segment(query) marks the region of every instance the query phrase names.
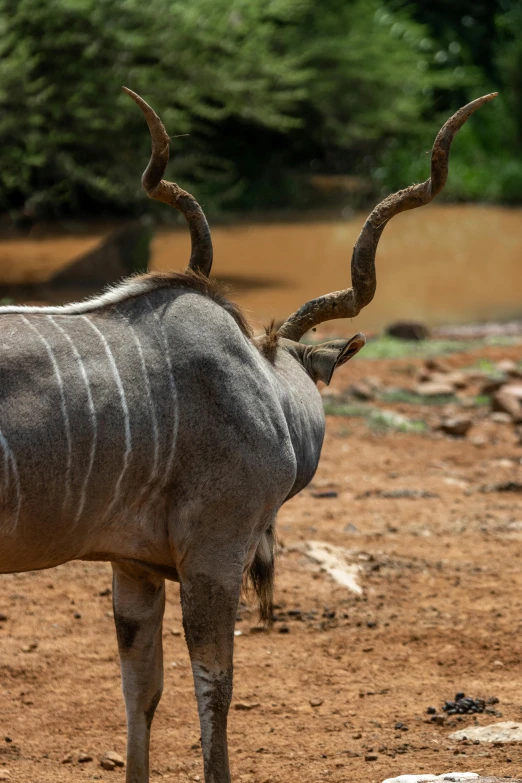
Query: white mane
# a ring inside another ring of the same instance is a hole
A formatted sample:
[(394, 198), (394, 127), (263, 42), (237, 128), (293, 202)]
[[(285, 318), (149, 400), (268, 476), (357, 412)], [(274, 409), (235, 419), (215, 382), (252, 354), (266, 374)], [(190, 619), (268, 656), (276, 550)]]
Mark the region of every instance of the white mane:
[(104, 293), (91, 297), (79, 302), (56, 306), (5, 305), (0, 307), (0, 315), (11, 314), (71, 315), (79, 315), (95, 311), (102, 308), (120, 303), (128, 299), (147, 293), (160, 287), (159, 281), (153, 276), (127, 279), (116, 285), (107, 289)]

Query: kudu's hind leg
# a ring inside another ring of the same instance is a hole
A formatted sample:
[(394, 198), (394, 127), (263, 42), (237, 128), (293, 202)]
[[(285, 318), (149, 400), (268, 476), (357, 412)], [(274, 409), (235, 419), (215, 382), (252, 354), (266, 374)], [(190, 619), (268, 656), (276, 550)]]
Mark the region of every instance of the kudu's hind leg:
[(230, 783), (227, 738), (227, 719), (232, 693), (234, 628), (241, 587), (242, 573), (237, 571), (237, 565), (229, 565), (216, 556), (219, 576), (193, 571), (185, 575), (181, 582), (181, 596), (184, 628), (192, 666), (200, 721), (205, 778), (205, 783)]
[(121, 666), (122, 684), (125, 701), (128, 729), (126, 783), (149, 783), (149, 757), (150, 729), (155, 710), (161, 697), (163, 685), (162, 623), (165, 601), (164, 580), (150, 574), (138, 567), (113, 564), (113, 604)]

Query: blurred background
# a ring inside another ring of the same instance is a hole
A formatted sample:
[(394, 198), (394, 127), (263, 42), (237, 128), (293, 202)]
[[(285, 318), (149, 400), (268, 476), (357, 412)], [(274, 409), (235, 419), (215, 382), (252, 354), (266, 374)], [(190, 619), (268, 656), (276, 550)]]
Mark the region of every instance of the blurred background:
[(182, 269), (188, 258), (189, 238), (181, 217), (166, 206), (148, 201), (139, 182), (150, 153), (149, 138), (143, 116), (120, 88), (125, 84), (143, 96), (161, 116), (172, 138), (169, 175), (200, 200), (213, 228), (216, 276), (228, 283), (255, 323), (285, 316), (305, 300), (348, 284), (351, 249), (367, 212), (383, 195), (429, 176), (429, 152), (439, 126), (464, 102), (497, 89), (500, 96), (472, 117), (457, 136), (452, 151), (449, 182), (434, 206), (396, 217), (382, 237), (378, 257), (378, 294), (357, 321), (357, 329), (378, 330), (396, 318), (416, 318), (429, 325), (521, 317), (522, 171), (522, 1), (513, 0), (219, 0), (0, 0), (0, 295), (7, 301), (63, 301), (87, 293), (134, 269)]

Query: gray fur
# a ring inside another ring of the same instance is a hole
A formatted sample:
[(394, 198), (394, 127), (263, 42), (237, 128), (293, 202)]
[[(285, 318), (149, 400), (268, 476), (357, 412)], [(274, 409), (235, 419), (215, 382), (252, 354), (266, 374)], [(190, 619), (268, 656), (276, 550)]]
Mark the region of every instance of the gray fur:
[(362, 345), (360, 337), (313, 349), (280, 339), (269, 360), (262, 355), (239, 313), (196, 275), (150, 276), (124, 284), (96, 301), (62, 308), (0, 308), (0, 573), (46, 568), (75, 559), (112, 561), (114, 570), (114, 604), (129, 732), (127, 783), (147, 783), (150, 724), (162, 690), (161, 628), (165, 577), (181, 581), (184, 622), (193, 668), (201, 722), (206, 783), (227, 783), (229, 776), (226, 743), (226, 719), (231, 693), (234, 620), (243, 577), (250, 570), (263, 604), (264, 617), (269, 620), (273, 566), (273, 524), (279, 507), (311, 481), (319, 460), (325, 424), (321, 398), (314, 381), (318, 376), (328, 380), (335, 366)]

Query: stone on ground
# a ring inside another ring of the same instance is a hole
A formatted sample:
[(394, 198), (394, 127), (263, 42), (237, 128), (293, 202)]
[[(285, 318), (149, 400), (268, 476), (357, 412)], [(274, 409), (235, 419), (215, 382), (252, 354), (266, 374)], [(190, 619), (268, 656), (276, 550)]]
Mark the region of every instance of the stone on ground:
[(498, 742), (502, 743), (517, 742), (522, 742), (522, 723), (510, 721), (506, 721), (486, 726), (471, 727), (457, 731), (449, 735), (450, 739), (455, 740), (477, 740), (480, 742)]

